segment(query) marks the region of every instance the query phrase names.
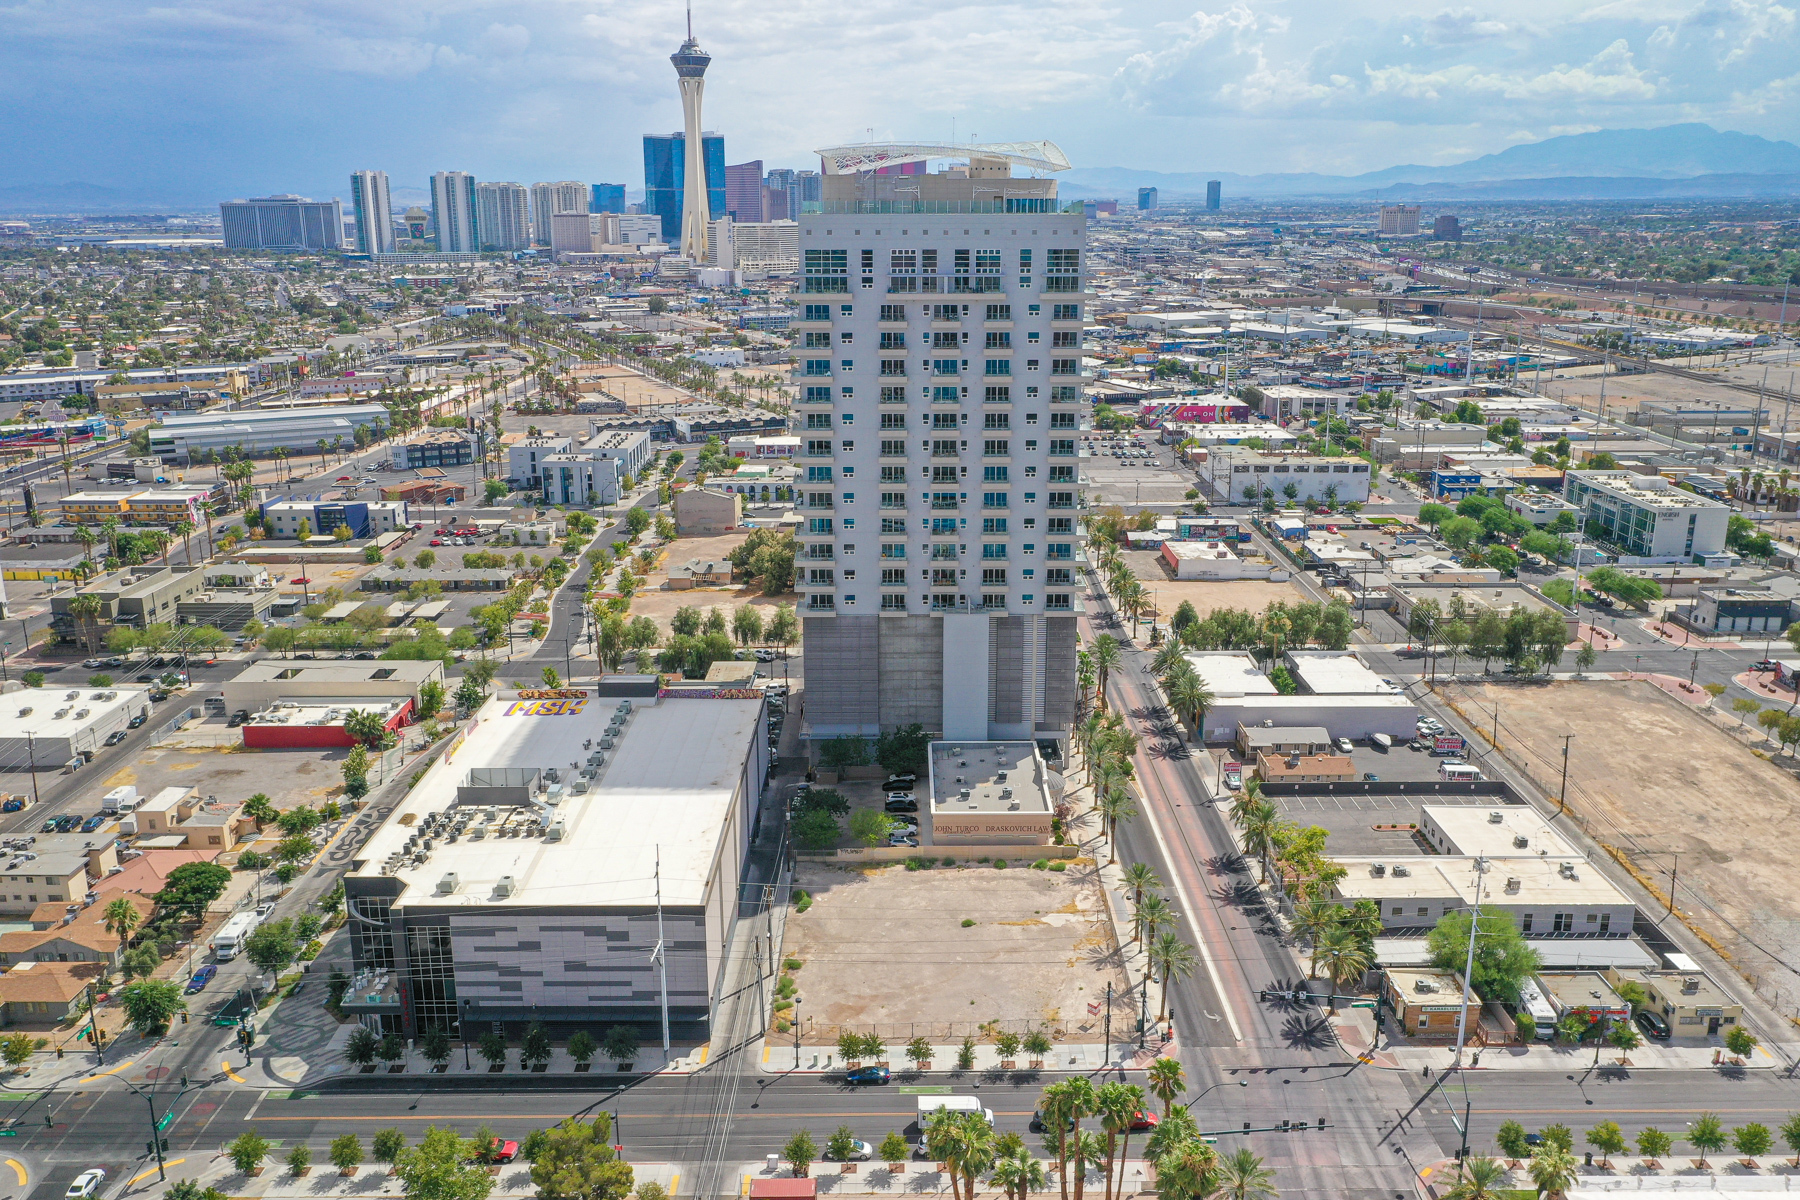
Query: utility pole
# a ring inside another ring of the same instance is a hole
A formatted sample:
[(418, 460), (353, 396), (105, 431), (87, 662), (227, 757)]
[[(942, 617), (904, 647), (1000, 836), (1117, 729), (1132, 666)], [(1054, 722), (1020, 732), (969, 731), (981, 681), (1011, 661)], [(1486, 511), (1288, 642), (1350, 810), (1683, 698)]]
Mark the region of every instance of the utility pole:
[(1570, 744), (1574, 734), (1564, 735), (1565, 746), (1563, 752), (1561, 783), (1559, 787), (1559, 816), (1566, 812), (1566, 790)]
[(656, 849), (655, 892), (657, 912), (658, 938), (652, 957), (659, 969), (662, 1047), (666, 1066), (670, 1045), (670, 1037), (667, 984), (666, 952), (663, 927), (663, 915), (660, 888), (660, 845)]
[(1672, 915), (1676, 888), (1678, 878), (1679, 854), (1675, 852), (1671, 875), (1671, 884), (1668, 901), (1667, 915)]
[(1461, 1070), (1470, 995), (1473, 963), (1480, 913), (1481, 900), (1487, 860), (1484, 856), (1475, 859), (1476, 885), (1474, 906), (1471, 910), (1471, 927), (1467, 953), (1461, 1006), (1459, 1010), (1457, 1040), (1455, 1051), (1454, 1069)]

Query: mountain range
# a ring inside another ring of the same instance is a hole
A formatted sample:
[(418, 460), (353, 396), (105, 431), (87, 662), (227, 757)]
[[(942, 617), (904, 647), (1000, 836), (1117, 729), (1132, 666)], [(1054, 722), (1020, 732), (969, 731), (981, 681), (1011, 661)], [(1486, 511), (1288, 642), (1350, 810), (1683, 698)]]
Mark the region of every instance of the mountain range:
[(1496, 200), (1775, 197), (1800, 196), (1800, 145), (1688, 122), (1651, 129), (1606, 130), (1554, 137), (1452, 165), (1402, 165), (1350, 176), (1304, 173), (1237, 174), (1228, 172), (1158, 172), (1119, 168), (1079, 168), (1060, 175), (1061, 191), (1073, 198), (1134, 198), (1137, 187), (1157, 187), (1162, 198), (1204, 196), (1207, 180), (1218, 179), (1229, 197), (1431, 198)]

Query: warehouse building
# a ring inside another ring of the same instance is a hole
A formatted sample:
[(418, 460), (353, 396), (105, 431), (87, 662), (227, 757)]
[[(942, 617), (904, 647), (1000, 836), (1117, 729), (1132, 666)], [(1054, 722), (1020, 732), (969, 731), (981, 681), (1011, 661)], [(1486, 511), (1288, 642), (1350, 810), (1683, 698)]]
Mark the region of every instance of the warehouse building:
[[(737, 908), (741, 872), (768, 763), (763, 700), (736, 689), (659, 690), (654, 676), (612, 676), (587, 686), (502, 692), (490, 700), (404, 798), (344, 879), (353, 925), (353, 985), (343, 1005), (368, 1025), (412, 1037), (432, 1026), (475, 1036), (497, 1025), (516, 1031), (538, 1019), (555, 1033), (632, 1022), (648, 1035), (659, 1024), (665, 971), (670, 1025), (683, 1040), (703, 1035)], [(664, 950), (662, 969), (651, 959), (660, 937)]]
[(84, 751), (99, 751), (109, 733), (126, 729), (131, 718), (149, 715), (150, 703), (145, 689), (45, 686), (0, 694), (0, 764), (15, 770), (62, 769)]
[(245, 453), (260, 454), (279, 448), (316, 456), (318, 441), (347, 448), (355, 445), (355, 430), (364, 427), (387, 427), (393, 418), (381, 403), (307, 408), (293, 408), (166, 415), (150, 431), (151, 453), (165, 460), (192, 461), (194, 455), (209, 449), (222, 452), (227, 446), (241, 448)]
[(389, 701), (414, 701), (426, 682), (444, 683), (443, 663), (437, 661), (387, 660), (348, 662), (314, 665), (279, 659), (265, 659), (251, 664), (221, 686), (227, 711), (244, 710), (253, 714), (283, 701), (305, 704), (382, 705)]

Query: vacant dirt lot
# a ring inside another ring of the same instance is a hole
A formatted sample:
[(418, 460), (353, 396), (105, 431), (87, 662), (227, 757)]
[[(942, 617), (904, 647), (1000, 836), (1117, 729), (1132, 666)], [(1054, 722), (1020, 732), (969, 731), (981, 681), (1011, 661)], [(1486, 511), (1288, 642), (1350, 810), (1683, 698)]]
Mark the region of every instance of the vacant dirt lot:
[(1489, 728), (1496, 702), (1500, 707), (1500, 739), (1510, 758), (1525, 767), (1553, 796), (1558, 782), (1564, 734), (1574, 734), (1569, 762), (1569, 802), (1593, 836), (1624, 851), (1636, 867), (1667, 895), (1675, 854), (1680, 856), (1675, 902), (1770, 989), (1787, 979), (1787, 1010), (1800, 1000), (1800, 990), (1752, 941), (1789, 960), (1800, 951), (1800, 891), (1795, 890), (1789, 836), (1800, 808), (1800, 783), (1716, 729), (1707, 717), (1645, 682), (1616, 681), (1519, 686), (1490, 685), (1444, 689), (1459, 709), (1483, 729)]
[(766, 625), (780, 604), (794, 605), (798, 596), (792, 593), (767, 597), (756, 587), (704, 588), (665, 590), (670, 566), (679, 566), (692, 559), (722, 559), (745, 540), (748, 530), (710, 537), (681, 538), (670, 544), (658, 568), (650, 573), (644, 586), (632, 597), (631, 612), (633, 616), (649, 616), (666, 632), (677, 608), (691, 606), (699, 608), (704, 616), (706, 610), (714, 607), (722, 609), (728, 625), (737, 608), (748, 605), (759, 609)]
[[(942, 1044), (971, 1035), (982, 1041), (981, 1024), (995, 1021), (1017, 1033), (1047, 1025), (1054, 1039), (1078, 1042), (1099, 1040), (1099, 1017), (1088, 1017), (1087, 1004), (1104, 997), (1109, 980), (1122, 998), (1127, 987), (1092, 865), (1083, 860), (1063, 873), (1029, 869), (1030, 858), (1018, 858), (1003, 871), (981, 863), (908, 872), (904, 867), (840, 867), (802, 862), (796, 883), (816, 897), (808, 912), (790, 918), (785, 952), (806, 964), (797, 973), (808, 1042), (831, 1045), (842, 1027), (880, 1034), (898, 1043), (920, 1035)], [(1114, 1024), (1128, 1016), (1123, 998)]]
[(1260, 612), (1271, 602), (1298, 603), (1307, 599), (1292, 583), (1276, 583), (1259, 580), (1243, 580), (1218, 582), (1176, 581), (1169, 578), (1157, 553), (1149, 551), (1129, 551), (1122, 555), (1136, 577), (1155, 592), (1158, 612), (1166, 620), (1184, 600), (1190, 601), (1202, 619), (1216, 609), (1231, 608)]

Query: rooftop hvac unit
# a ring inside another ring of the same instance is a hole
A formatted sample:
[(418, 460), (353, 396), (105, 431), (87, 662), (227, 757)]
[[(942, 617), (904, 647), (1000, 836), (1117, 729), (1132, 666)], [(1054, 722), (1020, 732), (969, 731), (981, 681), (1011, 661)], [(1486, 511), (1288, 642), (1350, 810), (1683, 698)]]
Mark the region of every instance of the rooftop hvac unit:
[(632, 702), (628, 699), (622, 701), (618, 707), (618, 711), (629, 716), (634, 710)]
[(1513, 847), (1519, 849), (1526, 849), (1529, 845), (1529, 839), (1524, 835), (1516, 835), (1513, 839)]
[(1370, 869), (1370, 873), (1373, 878), (1382, 878), (1386, 876), (1387, 872), (1387, 868), (1385, 864), (1381, 863), (1372, 863)]
[(1698, 978), (1694, 977), (1685, 977), (1682, 981), (1682, 990), (1683, 994), (1697, 994), (1700, 987), (1700, 982)]
[(54, 719), (61, 720), (69, 713), (70, 709), (66, 706), (55, 712)]
[(70, 691), (65, 694), (65, 701), (73, 701), (79, 699), (80, 694), (78, 690)]
[(1410, 868), (1408, 867), (1396, 864), (1392, 869), (1393, 876), (1397, 878), (1410, 877)]
[(589, 790), (590, 784), (589, 779), (583, 778), (573, 782), (570, 788), (570, 795), (585, 795)]
[(559, 820), (550, 824), (544, 835), (546, 841), (557, 842), (562, 840), (566, 832), (565, 822)]
[(1503, 823), (1503, 814), (1498, 811), (1490, 811), (1488, 815), (1488, 822), (1491, 824), (1499, 824)]
[(458, 875), (452, 871), (442, 876), (438, 882), (436, 891), (438, 895), (447, 895), (455, 893), (460, 888), (460, 880)]
[(1437, 989), (1434, 982), (1423, 978), (1414, 981), (1414, 991), (1423, 994), (1430, 994), (1435, 993)]
[(1519, 877), (1507, 877), (1505, 884), (1505, 891), (1508, 893), (1516, 893), (1521, 889), (1522, 882)]
[(511, 896), (515, 889), (515, 878), (509, 874), (500, 877), (495, 886), (494, 893), (497, 898), (506, 898)]
[(610, 732), (601, 736), (600, 745), (603, 750), (610, 750), (614, 748), (616, 742), (613, 736)]
[(19, 711), (18, 716), (22, 718), (30, 715), (34, 710), (32, 706), (24, 706)]

